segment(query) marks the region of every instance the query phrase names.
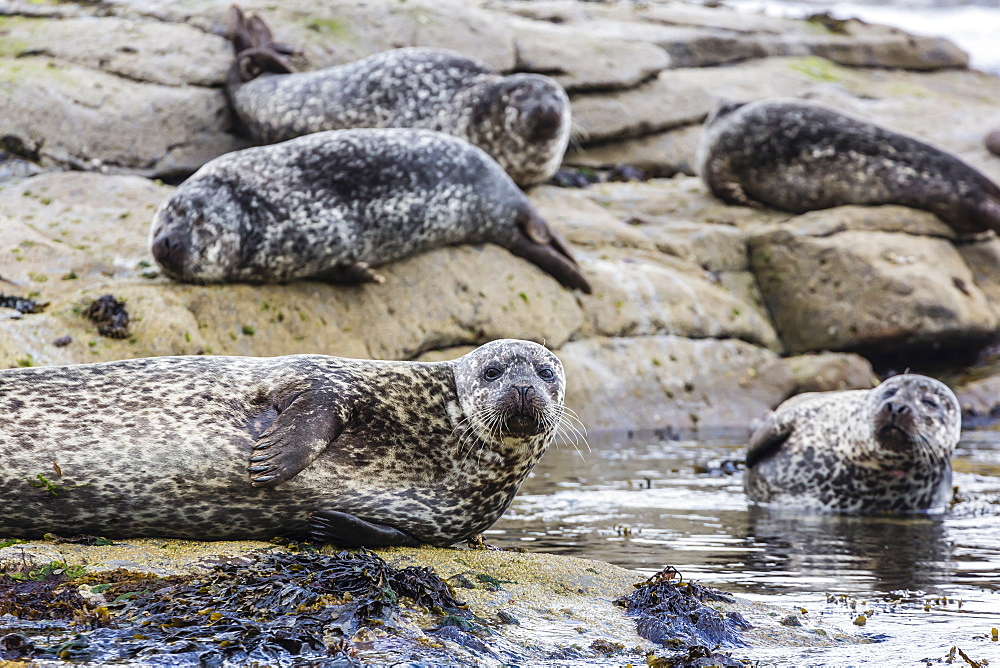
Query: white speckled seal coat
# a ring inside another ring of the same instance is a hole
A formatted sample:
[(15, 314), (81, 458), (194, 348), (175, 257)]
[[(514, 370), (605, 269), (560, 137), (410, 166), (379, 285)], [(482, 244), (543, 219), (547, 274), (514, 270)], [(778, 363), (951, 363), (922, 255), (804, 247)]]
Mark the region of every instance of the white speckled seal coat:
[(526, 341), (500, 339), (455, 360), (435, 363), (367, 361), (312, 355), (265, 358), (231, 357), (164, 357), (72, 366), (0, 371), (0, 536), (38, 537), (49, 531), (60, 535), (157, 536), (197, 539), (266, 539), (280, 535), (332, 541), (344, 547), (428, 543), (444, 545), (470, 537), (492, 525), (507, 508), (525, 477), (548, 447), (562, 419), (565, 380), (559, 360), (542, 346)]
[(563, 240), (546, 223), (506, 173), (484, 152), (460, 139), (430, 130), (396, 129), (360, 129), (315, 133), (279, 144), (237, 151), (213, 159), (177, 188), (155, 213), (151, 231), (151, 251), (166, 275), (183, 282), (278, 282), (308, 278), (345, 282), (380, 279), (370, 269), (431, 248), (463, 243), (495, 243), (534, 263), (569, 288), (591, 291)]
[(751, 500), (761, 503), (776, 503), (803, 509), (846, 512), (906, 512), (943, 510), (951, 498), (951, 457), (960, 435), (961, 419), (959, 403), (951, 390), (939, 381), (919, 375), (908, 374), (891, 377), (873, 390), (809, 393), (792, 398), (767, 415), (750, 439), (744, 488)]
[(421, 128), (444, 132), (464, 139), (488, 152), (519, 185), (525, 186), (545, 181), (557, 172), (569, 141), (571, 127), (570, 102), (562, 86), (544, 75), (521, 73), (502, 76), (479, 60), (451, 51), (419, 47), (395, 49), (345, 64), (316, 71), (296, 73), (281, 56), (288, 49), (274, 44), (269, 31), (257, 15), (244, 16), (236, 7), (231, 12), (229, 35), (237, 56), (226, 86), (232, 107), (252, 138), (261, 143), (275, 143), (318, 131), (354, 128)]
[(799, 100), (767, 100), (750, 103), (723, 105), (707, 120), (696, 159), (701, 177), (715, 196), (730, 204), (771, 207), (798, 213), (848, 204), (863, 205), (897, 204), (931, 211), (961, 234), (973, 234), (991, 229), (1000, 231), (1000, 186), (958, 158), (919, 140), (821, 106)]

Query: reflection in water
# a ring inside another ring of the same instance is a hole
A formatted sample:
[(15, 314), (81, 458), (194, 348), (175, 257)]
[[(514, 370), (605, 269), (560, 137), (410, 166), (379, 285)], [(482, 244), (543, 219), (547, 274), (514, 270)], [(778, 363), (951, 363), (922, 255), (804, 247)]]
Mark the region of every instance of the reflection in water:
[(942, 516), (874, 517), (842, 516), (806, 516), (748, 504), (742, 490), (742, 473), (729, 462), (741, 459), (743, 446), (738, 439), (709, 442), (661, 440), (591, 440), (592, 451), (580, 455), (571, 448), (553, 449), (544, 457), (504, 517), (487, 534), (488, 543), (604, 560), (651, 574), (670, 564), (687, 578), (768, 603), (809, 608), (810, 614), (843, 621), (844, 629), (856, 631), (854, 603), (876, 608), (862, 632), (885, 642), (831, 651), (789, 649), (787, 653), (756, 657), (783, 665), (857, 665), (875, 660), (882, 665), (911, 665), (923, 658), (941, 658), (953, 643), (1000, 666), (1000, 645), (985, 640), (990, 629), (1000, 624), (1000, 433), (964, 434), (953, 463), (960, 501)]
[(951, 582), (951, 574), (954, 568), (950, 561), (950, 546), (945, 539), (945, 525), (941, 516), (884, 517), (838, 516), (797, 516), (781, 509), (751, 506), (748, 513), (749, 521), (748, 542), (764, 549), (748, 551), (746, 565), (757, 570), (778, 569), (810, 583), (833, 573), (868, 574), (877, 582), (876, 588), (884, 592), (896, 590), (931, 590)]

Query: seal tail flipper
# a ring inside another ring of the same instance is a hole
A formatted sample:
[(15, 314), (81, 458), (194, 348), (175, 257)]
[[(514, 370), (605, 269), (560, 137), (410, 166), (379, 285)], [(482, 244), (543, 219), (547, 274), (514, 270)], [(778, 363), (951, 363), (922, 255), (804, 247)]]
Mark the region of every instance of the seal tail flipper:
[(278, 414), (271, 424), (257, 437), (247, 470), (250, 474), (251, 484), (255, 487), (274, 487), (289, 480), (310, 465), (328, 445), (338, 437), (344, 428), (344, 423), (337, 414), (335, 400), (327, 393), (314, 390), (305, 390), (295, 396), (284, 408), (276, 407)]
[(245, 14), (239, 6), (234, 4), (230, 7), (227, 19), (228, 23), (226, 37), (232, 42), (236, 58), (234, 68), (242, 82), (248, 81), (265, 72), (281, 74), (297, 72), (296, 68), (284, 57), (298, 53), (293, 47), (275, 42), (270, 29), (262, 19), (255, 14)]
[(316, 510), (309, 517), (309, 529), (311, 538), (318, 542), (331, 542), (342, 548), (403, 546), (418, 547), (421, 543), (408, 534), (394, 527), (367, 521), (348, 513), (332, 510)]
[(531, 262), (554, 277), (564, 286), (571, 289), (577, 289), (587, 294), (592, 294), (592, 288), (581, 272), (566, 243), (557, 232), (550, 227), (538, 214), (532, 211), (518, 221), (519, 234), (515, 234), (513, 242), (509, 249), (513, 253)]

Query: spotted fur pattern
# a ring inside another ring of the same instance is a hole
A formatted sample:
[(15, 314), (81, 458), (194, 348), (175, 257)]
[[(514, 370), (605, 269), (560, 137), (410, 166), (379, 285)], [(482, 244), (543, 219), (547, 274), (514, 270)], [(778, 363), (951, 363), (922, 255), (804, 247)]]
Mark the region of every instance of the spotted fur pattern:
[(767, 206), (798, 213), (848, 204), (863, 205), (898, 204), (932, 212), (962, 235), (993, 229), (1000, 231), (1000, 186), (958, 158), (916, 139), (818, 105), (796, 100), (772, 100), (722, 106), (708, 119), (698, 151), (699, 172), (713, 194), (731, 204)]
[(893, 377), (870, 391), (811, 393), (792, 398), (767, 415), (750, 440), (744, 488), (751, 500), (761, 503), (775, 503), (807, 509), (846, 512), (891, 512), (942, 511), (952, 495), (950, 459), (960, 435), (960, 407), (950, 388), (931, 378), (908, 374)]
[(227, 88), (232, 107), (252, 137), (262, 143), (275, 143), (319, 131), (354, 128), (420, 128), (444, 132), (464, 139), (488, 152), (518, 184), (525, 186), (545, 181), (557, 172), (569, 140), (571, 127), (570, 102), (562, 86), (547, 76), (532, 74), (499, 75), (483, 62), (448, 50), (414, 47), (383, 52), (361, 60), (312, 72), (264, 75), (246, 82), (232, 75)]
[(279, 144), (233, 152), (212, 160), (173, 192), (154, 214), (151, 232), (152, 254), (168, 276), (185, 282), (275, 282), (314, 277), (341, 283), (366, 280), (369, 269), (421, 251), (450, 244), (492, 242), (534, 263), (568, 287), (590, 291), (566, 245), (534, 209), (524, 194), (487, 154), (460, 139), (429, 130), (396, 129), (323, 131)]
[[(265, 539), (278, 535), (304, 537), (313, 510), (337, 510), (398, 529), (422, 542), (446, 545), (485, 530), (504, 512), (527, 474), (549, 446), (562, 414), (565, 380), (559, 360), (543, 347), (527, 341), (503, 340), (485, 345), (454, 361), (435, 363), (363, 361), (315, 355), (268, 358), (222, 357), (163, 357), (74, 366), (0, 371), (0, 536), (38, 537), (49, 531), (60, 535), (163, 536), (196, 539)], [(262, 452), (280, 455), (262, 463), (283, 466), (288, 456), (304, 468), (277, 484), (254, 458)]]

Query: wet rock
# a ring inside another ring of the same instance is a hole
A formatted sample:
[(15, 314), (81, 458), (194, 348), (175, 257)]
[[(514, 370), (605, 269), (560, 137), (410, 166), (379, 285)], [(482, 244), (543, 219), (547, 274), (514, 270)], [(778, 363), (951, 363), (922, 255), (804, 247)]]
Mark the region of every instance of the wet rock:
[(586, 29), (511, 18), (511, 23), (515, 36), (518, 70), (542, 73), (552, 76), (569, 91), (629, 88), (668, 67), (669, 59), (665, 51), (648, 43), (623, 39), (609, 39)]
[(994, 374), (986, 377), (963, 383), (954, 387), (955, 392), (963, 413), (963, 420), (970, 418), (1000, 418), (1000, 374)]
[(745, 625), (734, 624), (734, 619), (705, 604), (713, 602), (734, 603), (735, 599), (725, 593), (693, 583), (679, 582), (657, 573), (634, 592), (617, 600), (616, 604), (626, 608), (626, 613), (637, 618), (638, 635), (665, 646), (747, 647), (740, 634)]
[(984, 294), (995, 312), (1000, 316), (1000, 274), (997, 270), (1000, 265), (1000, 239), (994, 234), (986, 234), (976, 240), (960, 243), (956, 247), (961, 256), (971, 271), (975, 284)]
[(809, 392), (819, 392), (870, 389), (879, 383), (870, 362), (861, 356), (849, 353), (817, 353), (790, 357), (785, 359), (795, 380), (794, 394)]
[(947, 240), (898, 232), (876, 231), (856, 231), (851, 227), (854, 207), (841, 207), (797, 217), (778, 229), (750, 237), (751, 261), (769, 310), (784, 343), (791, 352), (830, 350), (893, 354), (978, 346), (991, 336), (997, 325), (997, 319), (954, 246)]
[(788, 368), (775, 353), (742, 341), (709, 339), (699, 340), (660, 335), (631, 338), (590, 338), (566, 343), (557, 353), (565, 367), (567, 377), (572, 379), (567, 388), (566, 405), (580, 414), (589, 430), (619, 429), (651, 430), (673, 428), (682, 432), (743, 431), (754, 418), (776, 406), (792, 391), (794, 381)]

